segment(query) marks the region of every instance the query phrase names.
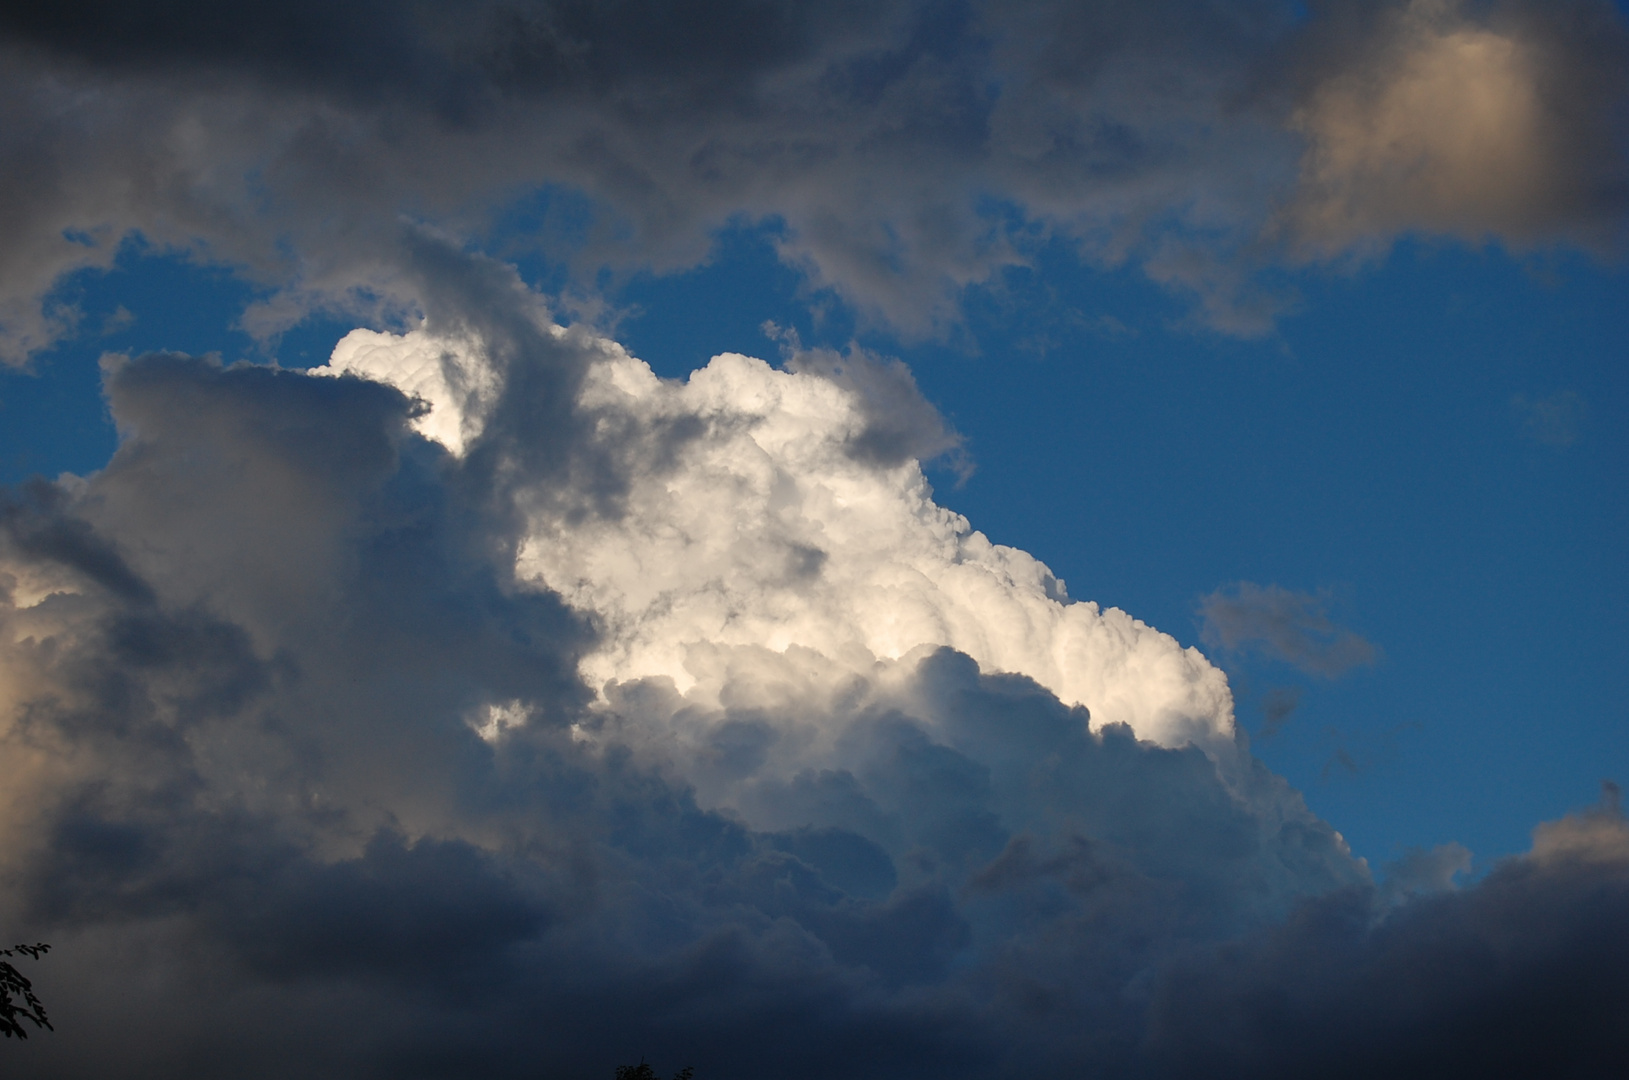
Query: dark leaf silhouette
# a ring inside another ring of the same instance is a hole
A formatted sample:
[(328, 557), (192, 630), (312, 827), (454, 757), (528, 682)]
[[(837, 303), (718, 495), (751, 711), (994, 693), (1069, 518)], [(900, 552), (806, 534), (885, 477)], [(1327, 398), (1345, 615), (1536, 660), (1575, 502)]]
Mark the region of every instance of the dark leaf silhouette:
[[(52, 1029), (43, 1006), (34, 993), (30, 981), (8, 960), (0, 960), (0, 1032), (7, 1037), (27, 1038), (27, 1030), (19, 1021), (26, 1020), (40, 1028)], [(28, 956), (35, 959), (49, 950), (49, 944), (39, 943), (34, 945), (20, 944), (8, 949), (0, 949), (0, 957)]]
[[(642, 1059), (637, 1066), (618, 1066), (615, 1071), (615, 1080), (660, 1080), (652, 1067)], [(694, 1072), (693, 1068), (687, 1066), (675, 1075), (674, 1080), (692, 1080)]]

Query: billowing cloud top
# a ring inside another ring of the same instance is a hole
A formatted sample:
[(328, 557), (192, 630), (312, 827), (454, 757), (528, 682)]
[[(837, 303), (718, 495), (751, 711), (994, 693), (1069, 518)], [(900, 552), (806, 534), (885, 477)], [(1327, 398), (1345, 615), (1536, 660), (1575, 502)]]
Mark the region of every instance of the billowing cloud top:
[[(880, 459), (870, 451), (872, 422), (858, 394), (819, 374), (775, 370), (759, 359), (723, 354), (682, 383), (663, 381), (609, 340), (585, 340), (591, 355), (576, 407), (593, 422), (589, 438), (617, 469), (604, 495), (611, 511), (589, 515), (549, 499), (537, 500), (518, 553), (517, 574), (557, 593), (592, 620), (602, 639), (582, 668), (591, 685), (663, 676), (690, 700), (716, 708), (741, 649), (806, 649), (858, 676), (927, 645), (956, 648), (988, 670), (1024, 674), (1103, 723), (1126, 723), (1139, 737), (1176, 747), (1195, 740), (1219, 753), (1231, 751), (1234, 719), (1225, 677), (1198, 654), (1120, 611), (1067, 600), (1063, 584), (1029, 554), (991, 542), (959, 516), (936, 505), (916, 459)], [(459, 453), (492, 404), (491, 389), (498, 379), (478, 342), (433, 339), (420, 330), (399, 337), (359, 329), (338, 344), (329, 371), (377, 378), (425, 401), (415, 428)], [(874, 359), (851, 353), (849, 368), (876, 369)]]
[[(1488, 1026), (1489, 1009), (1544, 1023), (1557, 1074), (1582, 1076), (1621, 1049), (1623, 905), (1629, 898), (1629, 833), (1615, 804), (1546, 827), (1532, 853), (1455, 892), (1463, 848), (1418, 854), (1385, 892), (1333, 831), (1231, 737), (1225, 681), (1199, 656), (1123, 614), (1073, 602), (1033, 558), (993, 545), (932, 502), (915, 459), (878, 450), (863, 387), (900, 374), (828, 375), (830, 356), (781, 369), (726, 354), (682, 382), (662, 382), (612, 341), (552, 324), (539, 304), (489, 263), (442, 248), (443, 277), (465, 285), (464, 315), (400, 336), (354, 333), (336, 350), (333, 377), (168, 355), (108, 360), (107, 391), (123, 442), (105, 471), (9, 493), (0, 509), (0, 744), (8, 769), (0, 831), (0, 923), (54, 945), (36, 983), (59, 1030), (22, 1046), (17, 1075), (446, 1076), (600, 1075), (641, 1055), (715, 1076), (1000, 1076), (1076, 1067), (1126, 1075), (1338, 1075), (1353, 1064), (1424, 1067), (1441, 1054), (1500, 1065), (1540, 1044)], [(1589, 1002), (1546, 996), (1556, 982), (1598, 988)]]

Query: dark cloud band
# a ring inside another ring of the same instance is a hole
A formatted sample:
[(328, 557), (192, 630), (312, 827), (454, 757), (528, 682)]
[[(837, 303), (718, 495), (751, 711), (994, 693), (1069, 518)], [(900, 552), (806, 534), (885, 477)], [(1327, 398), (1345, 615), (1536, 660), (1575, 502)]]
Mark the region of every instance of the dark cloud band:
[(379, 1), (360, 4), (73, 3), (9, 7), (0, 19), (6, 156), (30, 164), (0, 181), (0, 210), (11, 241), (0, 264), (0, 312), (6, 355), (15, 363), (72, 329), (73, 312), (40, 304), (65, 271), (107, 264), (131, 234), (236, 268), (275, 294), (248, 315), (249, 328), (270, 335), (315, 307), (344, 307), (375, 317), (412, 309), (423, 297), (402, 274), (398, 230), (403, 213), (478, 243), (501, 210), (537, 190), (586, 193), (583, 214), (546, 215), (526, 242), (593, 282), (598, 271), (691, 266), (706, 255), (714, 229), (741, 219), (770, 227), (781, 257), (870, 319), (907, 334), (935, 334), (957, 319), (962, 298), (1058, 238), (1098, 265), (1134, 260), (1154, 279), (1196, 296), (1203, 319), (1226, 332), (1263, 333), (1289, 300), (1262, 288), (1257, 271), (1269, 263), (1382, 249), (1397, 235), (1418, 230), (1529, 245), (1566, 241), (1608, 251), (1620, 241), (1627, 175), (1617, 116), (1626, 43), (1621, 20), (1607, 2), (1319, 4), (1305, 17), (1294, 4), (1087, 4), (481, 3), (457, 7)]

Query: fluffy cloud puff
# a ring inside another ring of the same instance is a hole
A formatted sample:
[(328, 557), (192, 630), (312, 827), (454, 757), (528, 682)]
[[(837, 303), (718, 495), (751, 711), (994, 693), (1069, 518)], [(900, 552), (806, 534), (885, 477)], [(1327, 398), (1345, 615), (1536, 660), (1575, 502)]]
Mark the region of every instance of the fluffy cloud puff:
[[(610, 342), (556, 327), (479, 261), (465, 260), (466, 320), (431, 323), (415, 338), (351, 337), (339, 365), (409, 373), (431, 408), (376, 379), (332, 378), (166, 355), (108, 363), (107, 393), (124, 440), (105, 471), (10, 492), (0, 508), (0, 747), (8, 767), (0, 843), (0, 918), (15, 936), (54, 942), (36, 981), (59, 1029), (7, 1051), (18, 1076), (594, 1076), (641, 1055), (710, 1076), (1005, 1076), (1065, 1068), (1204, 1075), (1261, 1062), (1290, 1073), (1347, 1061), (1335, 1030), (1381, 1060), (1435, 1017), (1459, 1018), (1432, 1053), (1469, 1045), (1494, 1061), (1507, 1034), (1485, 1020), (1528, 1005), (1536, 970), (1600, 976), (1623, 948), (1624, 824), (1612, 807), (1548, 828), (1534, 849), (1473, 888), (1400, 900), (1374, 890), (1366, 867), (1212, 716), (1190, 742), (1148, 710), (1126, 714), (1163, 743), (1059, 697), (1039, 630), (1001, 647), (976, 637), (883, 647), (849, 591), (914, 566), (916, 603), (992, 612), (990, 635), (1032, 625), (1066, 640), (1070, 619), (1089, 620), (1081, 654), (1148, 655), (1147, 701), (1166, 701), (1161, 664), (1210, 669), (1153, 631), (1074, 604), (1022, 553), (999, 550), (932, 505), (912, 461), (865, 449), (866, 410), (856, 388), (727, 356), (684, 383), (662, 383)], [(1609, 1051), (1626, 996), (1609, 978), (1572, 1022), (1574, 1074)], [(1514, 973), (1503, 982), (1439, 959), (1484, 954)], [(900, 548), (896, 564), (837, 534), (847, 527)], [(1271, 1004), (1290, 993), (1305, 1022), (1278, 1035)], [(490, 379), (459, 371), (458, 343), (478, 342)], [(670, 511), (702, 549), (686, 557), (658, 521)], [(708, 604), (722, 577), (750, 635)], [(768, 637), (773, 611), (797, 615), (799, 642)], [(678, 655), (639, 631), (644, 619), (687, 641)], [(705, 507), (744, 531), (738, 540), (692, 513)], [(639, 593), (641, 555), (668, 600)], [(1554, 929), (1515, 948), (1509, 942), (1534, 924)], [(816, 538), (825, 557), (786, 562)], [(449, 427), (437, 407), (470, 409)]]
[[(868, 318), (909, 334), (936, 333), (955, 320), (962, 295), (1056, 239), (1095, 263), (1134, 261), (1155, 279), (1196, 295), (1210, 324), (1240, 334), (1268, 329), (1277, 303), (1252, 282), (1261, 260), (1288, 249), (1321, 257), (1385, 246), (1399, 231), (1424, 230), (1534, 244), (1564, 238), (1609, 248), (1622, 231), (1624, 161), (1615, 114), (1623, 98), (1624, 28), (1607, 0), (1482, 5), (1322, 3), (1311, 8), (1269, 0), (1216, 4), (995, 0), (971, 4), (800, 4), (757, 0), (711, 3), (485, 0), (450, 11), (414, 2), (127, 5), (119, 0), (66, 0), (0, 12), (0, 143), (7, 159), (30, 163), (0, 178), (0, 358), (16, 363), (74, 328), (74, 311), (44, 301), (65, 272), (108, 265), (132, 233), (241, 272), (268, 294), (245, 315), (248, 329), (269, 336), (318, 307), (397, 312), (420, 305), (399, 233), (403, 215), (480, 243), (503, 220), (502, 244), (536, 245), (592, 283), (601, 271), (694, 266), (726, 222), (771, 223), (780, 256)], [(554, 193), (539, 216), (525, 200), (542, 188)]]
[[(666, 382), (610, 341), (584, 342), (596, 354), (583, 379), (576, 408), (594, 422), (586, 438), (616, 463), (608, 511), (591, 514), (553, 499), (536, 499), (517, 556), (517, 575), (558, 594), (595, 624), (602, 639), (582, 670), (590, 685), (663, 677), (695, 704), (716, 708), (744, 649), (807, 649), (860, 675), (927, 644), (956, 648), (988, 670), (1025, 674), (1104, 723), (1126, 723), (1138, 736), (1176, 747), (1195, 739), (1216, 751), (1232, 748), (1232, 705), (1223, 674), (1193, 651), (1118, 610), (1068, 601), (1063, 583), (1029, 554), (991, 542), (961, 517), (936, 505), (918, 462), (876, 435), (877, 425), (900, 412), (900, 397), (927, 408), (907, 381), (879, 415), (855, 386), (875, 386), (888, 368), (859, 351), (814, 368), (807, 356), (790, 372), (738, 354), (721, 355), (682, 382)], [(341, 341), (328, 370), (382, 380), (425, 402), (415, 427), (458, 451), (482, 425), (490, 389), (498, 378), (478, 341), (434, 339), (421, 331), (396, 336), (361, 330)]]

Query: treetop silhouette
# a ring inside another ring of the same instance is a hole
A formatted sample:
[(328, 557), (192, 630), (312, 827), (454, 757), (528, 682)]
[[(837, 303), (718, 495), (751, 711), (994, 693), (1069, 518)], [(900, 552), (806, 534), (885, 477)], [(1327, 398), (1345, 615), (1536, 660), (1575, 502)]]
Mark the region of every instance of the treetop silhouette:
[[(8, 960), (0, 959), (0, 1033), (9, 1038), (14, 1035), (21, 1040), (28, 1037), (27, 1029), (19, 1022), (26, 1019), (38, 1028), (54, 1030), (48, 1020), (45, 1009), (32, 990), (31, 982)], [(28, 956), (36, 959), (51, 947), (43, 942), (34, 945), (20, 944), (8, 949), (0, 949), (0, 957)]]

